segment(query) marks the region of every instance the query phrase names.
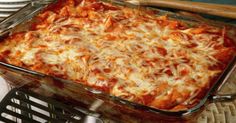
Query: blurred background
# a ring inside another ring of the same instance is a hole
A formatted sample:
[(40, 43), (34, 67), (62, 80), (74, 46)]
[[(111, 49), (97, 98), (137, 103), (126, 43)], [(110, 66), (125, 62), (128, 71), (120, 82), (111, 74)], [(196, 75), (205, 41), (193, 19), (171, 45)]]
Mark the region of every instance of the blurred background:
[[(214, 3), (223, 4), (236, 5), (236, 0), (188, 0), (190, 1), (201, 2)], [(207, 18), (214, 19), (215, 19), (226, 22), (231, 23), (232, 23), (236, 24), (236, 20), (234, 19), (221, 18), (213, 16), (211, 16), (201, 15)]]

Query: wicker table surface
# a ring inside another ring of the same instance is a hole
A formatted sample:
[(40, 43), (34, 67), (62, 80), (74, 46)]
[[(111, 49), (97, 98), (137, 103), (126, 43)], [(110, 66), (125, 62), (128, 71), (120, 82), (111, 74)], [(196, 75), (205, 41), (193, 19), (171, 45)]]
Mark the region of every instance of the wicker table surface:
[[(197, 121), (199, 123), (236, 123), (236, 100), (229, 102), (218, 102), (209, 104), (199, 117)], [(219, 94), (229, 94), (236, 93), (236, 71), (235, 69), (234, 73), (225, 84), (220, 91)]]

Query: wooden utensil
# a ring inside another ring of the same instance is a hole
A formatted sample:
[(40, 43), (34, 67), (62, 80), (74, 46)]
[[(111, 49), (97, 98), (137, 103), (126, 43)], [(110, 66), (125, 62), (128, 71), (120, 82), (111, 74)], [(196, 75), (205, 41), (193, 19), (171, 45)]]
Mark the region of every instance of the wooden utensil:
[(215, 4), (211, 3), (193, 2), (189, 1), (171, 0), (124, 0), (127, 2), (138, 5), (144, 5), (161, 7), (172, 8), (177, 9), (194, 12), (206, 14), (219, 16), (223, 17), (232, 18), (236, 19), (236, 6), (230, 5)]

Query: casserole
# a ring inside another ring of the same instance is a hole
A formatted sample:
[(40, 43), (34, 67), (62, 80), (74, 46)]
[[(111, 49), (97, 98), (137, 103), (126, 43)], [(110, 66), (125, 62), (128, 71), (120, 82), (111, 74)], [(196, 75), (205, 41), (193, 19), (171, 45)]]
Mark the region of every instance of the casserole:
[[(69, 0), (71, 1), (60, 1), (49, 6), (35, 18), (26, 24), (31, 26), (24, 33), (20, 24), (20, 31), (15, 28), (13, 34), (5, 38), (1, 43), (1, 71), (4, 77), (15, 84), (22, 84), (26, 87), (33, 88), (39, 90), (45, 89), (63, 97), (70, 101), (73, 99), (82, 102), (88, 106), (93, 103), (96, 98), (102, 99), (104, 104), (100, 109), (103, 114), (116, 116), (121, 112), (129, 115), (123, 115), (118, 119), (125, 119), (127, 123), (127, 116), (133, 116), (152, 121), (164, 117), (173, 117), (164, 120), (175, 120), (176, 118), (182, 120), (180, 116), (192, 113), (200, 108), (215, 88), (227, 78), (225, 75), (231, 72), (235, 65), (233, 58), (235, 54), (235, 47), (233, 42), (234, 30), (227, 27), (221, 28), (208, 25), (201, 25), (194, 23), (183, 22), (169, 19), (165, 16), (157, 17), (155, 10), (139, 10), (136, 8), (132, 8), (112, 5), (106, 2), (97, 2), (93, 0), (77, 1)], [(229, 66), (225, 73), (220, 77), (219, 76), (227, 66)], [(34, 3), (34, 8), (37, 4), (42, 8), (44, 4)], [(75, 81), (79, 83), (72, 83), (69, 81)], [(161, 116), (151, 113), (153, 112), (157, 113)], [(119, 106), (128, 104), (128, 106)], [(110, 108), (115, 109), (111, 111)]]

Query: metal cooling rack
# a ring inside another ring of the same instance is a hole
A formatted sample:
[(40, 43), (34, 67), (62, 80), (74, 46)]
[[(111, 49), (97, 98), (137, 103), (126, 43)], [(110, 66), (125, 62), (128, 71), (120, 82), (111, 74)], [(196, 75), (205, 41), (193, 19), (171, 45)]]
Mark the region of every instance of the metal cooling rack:
[(99, 115), (96, 116), (92, 115), (91, 111), (88, 111), (80, 107), (72, 108), (67, 105), (37, 94), (27, 90), (19, 89), (12, 89), (4, 98), (1, 102), (0, 105), (0, 122), (11, 123), (103, 123), (103, 121), (98, 117)]
[(23, 7), (31, 1), (32, 0), (0, 0), (0, 21), (12, 14), (17, 11), (21, 8)]

